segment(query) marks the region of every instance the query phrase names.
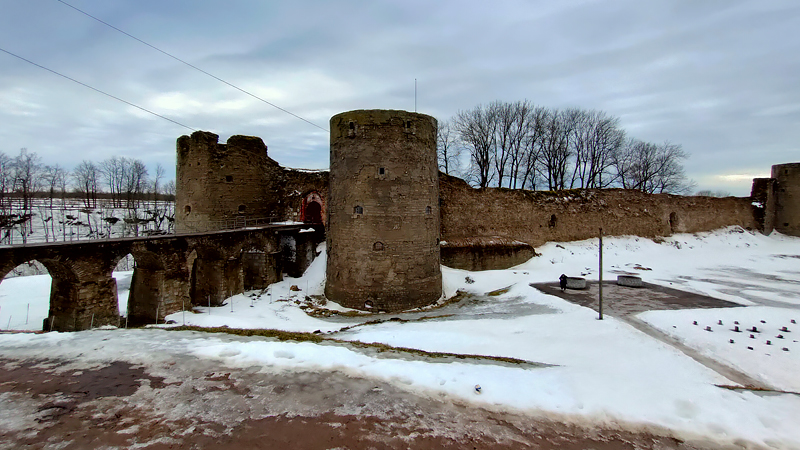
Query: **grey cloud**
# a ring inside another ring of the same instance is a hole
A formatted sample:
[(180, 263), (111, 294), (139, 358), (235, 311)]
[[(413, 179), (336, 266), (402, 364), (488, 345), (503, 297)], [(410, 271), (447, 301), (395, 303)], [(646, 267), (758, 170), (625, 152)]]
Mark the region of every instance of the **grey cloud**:
[[(150, 1), (126, 3), (74, 0), (75, 5), (237, 85), (298, 90), (274, 102), (326, 127), (330, 115), (354, 108), (413, 108), (413, 79), (419, 79), (419, 110), (446, 119), (461, 109), (498, 99), (511, 101), (526, 98), (545, 106), (601, 109), (619, 117), (631, 134), (646, 140), (679, 142), (692, 154), (687, 166), (691, 175), (712, 190), (716, 174), (766, 172), (771, 164), (798, 160), (800, 89), (795, 79), (800, 70), (800, 9), (794, 1), (660, 1), (484, 2), (334, 2), (312, 1), (282, 2), (232, 1), (228, 2)], [(201, 103), (198, 107), (157, 111), (193, 127), (216, 131), (224, 141), (230, 134), (260, 134), (275, 159), (288, 166), (319, 168), (327, 166), (327, 134), (259, 102), (237, 109), (210, 109), (216, 103), (241, 100), (247, 97), (51, 0), (31, 0), (27, 2), (5, 1), (0, 24), (0, 45), (142, 106), (172, 92)], [(7, 154), (26, 146), (48, 161), (70, 166), (85, 158), (100, 160), (118, 153), (173, 167), (175, 138), (189, 131), (146, 115), (0, 53), (0, 139)], [(735, 194), (745, 195), (749, 187), (745, 180), (735, 186)], [(310, 83), (326, 83), (297, 88), (304, 75)]]

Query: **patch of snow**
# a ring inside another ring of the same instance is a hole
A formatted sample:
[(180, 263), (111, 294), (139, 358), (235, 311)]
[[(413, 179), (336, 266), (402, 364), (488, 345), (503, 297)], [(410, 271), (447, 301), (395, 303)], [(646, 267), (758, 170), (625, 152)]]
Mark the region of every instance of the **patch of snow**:
[[(800, 310), (769, 307), (744, 307), (738, 308), (656, 311), (641, 312), (638, 317), (656, 328), (704, 354), (727, 364), (776, 389), (800, 393), (800, 324)], [(783, 326), (789, 331), (782, 331)], [(737, 326), (739, 331), (734, 331)]]

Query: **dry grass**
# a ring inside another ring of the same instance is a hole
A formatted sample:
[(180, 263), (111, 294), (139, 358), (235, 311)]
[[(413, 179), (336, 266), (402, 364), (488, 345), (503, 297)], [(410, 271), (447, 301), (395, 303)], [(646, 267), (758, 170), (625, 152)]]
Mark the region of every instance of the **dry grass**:
[(489, 355), (462, 354), (442, 352), (430, 352), (418, 349), (402, 347), (396, 347), (380, 343), (365, 343), (357, 341), (350, 341), (326, 337), (318, 333), (292, 332), (270, 329), (243, 329), (223, 327), (212, 327), (181, 326), (164, 329), (170, 331), (192, 331), (210, 333), (222, 333), (240, 336), (257, 336), (285, 341), (321, 343), (326, 342), (332, 344), (377, 351), (379, 353), (391, 353), (404, 354), (434, 359), (443, 359), (472, 360), (499, 362), (511, 364), (532, 364), (537, 366), (541, 364), (515, 358)]
[(486, 293), (487, 296), (499, 296), (505, 294), (509, 292), (511, 288), (511, 285), (507, 287), (503, 288), (493, 291)]

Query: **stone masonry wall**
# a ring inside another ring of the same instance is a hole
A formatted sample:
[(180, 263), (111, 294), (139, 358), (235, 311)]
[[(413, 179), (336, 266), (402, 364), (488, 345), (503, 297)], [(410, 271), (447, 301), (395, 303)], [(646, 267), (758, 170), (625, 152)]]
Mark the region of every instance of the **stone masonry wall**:
[(438, 174), (436, 156), (436, 120), (429, 116), (401, 111), (372, 110), (345, 112), (331, 118), (331, 152), (330, 193), (328, 198), (327, 267), (326, 297), (351, 308), (392, 311), (414, 308), (436, 302), (441, 295), (441, 280), (439, 242)]
[(778, 232), (792, 236), (800, 236), (800, 163), (791, 163), (772, 166), (772, 179), (776, 180), (773, 188), (774, 196), (774, 229)]
[(441, 234), (443, 240), (483, 236), (498, 236), (520, 240), (535, 247), (549, 241), (572, 241), (596, 237), (601, 226), (606, 235), (635, 235), (645, 237), (667, 236), (674, 233), (708, 231), (731, 225), (738, 225), (748, 229), (758, 229), (750, 198), (685, 197), (666, 194), (645, 194), (638, 191), (618, 189), (539, 192), (493, 188), (474, 189), (461, 179), (440, 174), (440, 189), (442, 217)]
[(207, 132), (196, 132), (189, 136), (182, 136), (177, 142), (176, 228), (178, 232), (201, 231), (225, 228), (220, 223), (235, 221), (244, 217), (256, 218), (267, 217), (277, 209), (280, 197), (274, 195), (280, 184), (282, 168), (267, 156), (267, 147), (259, 137), (232, 136), (226, 144), (218, 144), (218, 135)]
[(259, 137), (233, 136), (224, 144), (218, 144), (218, 135), (208, 132), (198, 131), (189, 136), (182, 136), (177, 140), (176, 203), (176, 229), (178, 233), (208, 231), (246, 226), (245, 220), (264, 219), (261, 223), (272, 221), (298, 220), (304, 195), (313, 191), (328, 193), (328, 172), (300, 171), (284, 168), (267, 156), (267, 147)]

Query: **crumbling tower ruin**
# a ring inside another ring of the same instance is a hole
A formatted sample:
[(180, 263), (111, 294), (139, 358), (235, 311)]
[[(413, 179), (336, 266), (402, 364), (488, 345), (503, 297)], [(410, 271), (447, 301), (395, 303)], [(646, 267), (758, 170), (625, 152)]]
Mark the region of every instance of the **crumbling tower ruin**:
[(330, 188), (328, 202), (327, 259), (327, 278), (325, 292), (327, 298), (347, 307), (376, 311), (398, 311), (432, 304), (440, 298), (442, 290), (439, 245), (438, 169), (436, 155), (436, 120), (428, 115), (394, 110), (358, 110), (338, 114), (330, 119)]
[(260, 138), (245, 136), (231, 136), (225, 144), (218, 144), (218, 135), (208, 132), (198, 131), (189, 136), (181, 136), (177, 142), (177, 150), (175, 224), (177, 233), (208, 231), (243, 226), (245, 218), (262, 218), (274, 213), (279, 201), (275, 185), (282, 177), (280, 167), (267, 156), (267, 147)]
[(765, 233), (773, 229), (781, 233), (792, 236), (800, 236), (800, 163), (789, 163), (787, 164), (773, 165), (771, 175), (773, 182), (771, 191), (772, 199), (768, 200), (768, 210), (773, 210), (772, 224), (767, 218)]

